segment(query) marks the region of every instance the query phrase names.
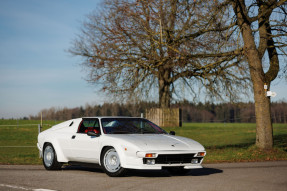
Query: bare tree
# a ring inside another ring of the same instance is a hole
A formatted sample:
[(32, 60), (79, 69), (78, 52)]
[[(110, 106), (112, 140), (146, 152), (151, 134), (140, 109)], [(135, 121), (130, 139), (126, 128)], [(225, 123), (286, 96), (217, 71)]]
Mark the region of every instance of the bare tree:
[(101, 85), (102, 90), (117, 97), (124, 97), (128, 100), (132, 97), (149, 98), (156, 90), (158, 94), (160, 107), (169, 107), (173, 97), (182, 95), (182, 87), (188, 87), (192, 96), (197, 96), (196, 88), (201, 89), (207, 93), (218, 98), (228, 97), (232, 99), (237, 95), (235, 90), (242, 91), (246, 88), (248, 79), (242, 56), (242, 49), (234, 39), (232, 28), (235, 24), (228, 20), (229, 9), (223, 6), (219, 10), (217, 1), (171, 0), (105, 0), (103, 10), (90, 14), (86, 22), (84, 22), (82, 32), (74, 42), (74, 46), (69, 50), (73, 54), (85, 58), (83, 63), (90, 71), (88, 78), (90, 82)]
[[(241, 35), (240, 39), (243, 43), (244, 54), (247, 59), (252, 82), (255, 102), (256, 124), (257, 128), (256, 135), (256, 144), (259, 148), (266, 149), (271, 149), (273, 146), (273, 130), (271, 118), (270, 101), (270, 97), (267, 97), (264, 88), (264, 84), (268, 85), (269, 90), (272, 81), (277, 77), (279, 72), (280, 60), (283, 67), (284, 62), (281, 62), (286, 59), (287, 33), (287, 5), (286, 0), (255, 0), (251, 1), (239, 0), (228, 0), (220, 3), (218, 7), (231, 6), (234, 12), (234, 20), (239, 30), (238, 31)], [(263, 68), (266, 63), (267, 69)], [(286, 67), (286, 61), (285, 63), (285, 69)]]

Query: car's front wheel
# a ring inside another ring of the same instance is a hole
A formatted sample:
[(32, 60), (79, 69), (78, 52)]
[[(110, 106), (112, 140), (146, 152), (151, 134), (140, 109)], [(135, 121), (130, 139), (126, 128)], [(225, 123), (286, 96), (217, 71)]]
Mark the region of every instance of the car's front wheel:
[(45, 145), (43, 151), (43, 163), (44, 167), (48, 170), (57, 170), (61, 169), (62, 164), (57, 161), (57, 157), (54, 147), (53, 148), (52, 144), (48, 143), (46, 144)]
[(126, 173), (126, 169), (121, 167), (120, 160), (119, 156), (116, 150), (112, 147), (107, 147), (103, 150), (101, 158), (101, 165), (106, 174), (112, 177), (118, 177), (122, 176)]

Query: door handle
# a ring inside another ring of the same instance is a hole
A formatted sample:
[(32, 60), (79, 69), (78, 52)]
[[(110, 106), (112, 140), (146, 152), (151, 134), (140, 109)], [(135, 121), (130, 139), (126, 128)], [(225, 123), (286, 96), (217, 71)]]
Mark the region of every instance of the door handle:
[(75, 139), (76, 135), (74, 135), (70, 138)]

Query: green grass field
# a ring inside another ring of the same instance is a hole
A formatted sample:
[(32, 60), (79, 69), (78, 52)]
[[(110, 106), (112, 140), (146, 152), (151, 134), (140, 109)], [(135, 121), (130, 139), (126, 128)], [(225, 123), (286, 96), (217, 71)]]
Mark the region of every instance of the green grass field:
[[(199, 142), (205, 146), (207, 153), (204, 163), (232, 162), (247, 161), (285, 160), (287, 160), (287, 124), (274, 124), (274, 149), (270, 151), (261, 151), (254, 146), (255, 140), (255, 124), (249, 124), (237, 123), (233, 124), (229, 123), (184, 123), (182, 128), (165, 128), (167, 131), (174, 130), (177, 135), (191, 138)], [(38, 127), (39, 121), (25, 120), (0, 120), (0, 164), (41, 164), (41, 159), (39, 159), (39, 152), (36, 146), (37, 141)], [(56, 121), (44, 121), (43, 129), (46, 129), (55, 124), (60, 123)]]
[(187, 137), (191, 138), (199, 142), (204, 145), (207, 151), (207, 155), (204, 162), (207, 163), (230, 162), (256, 161), (277, 160), (287, 160), (287, 124), (273, 124), (274, 130), (273, 132), (274, 136), (274, 149), (270, 151), (263, 151), (259, 149), (254, 146), (255, 142), (256, 132), (256, 124), (250, 123), (186, 123), (180, 128), (164, 128), (168, 131), (172, 130), (176, 131), (176, 135)]
[[(40, 124), (40, 121), (28, 120), (0, 120), (0, 164), (41, 164), (41, 159), (39, 159), (39, 152), (36, 145), (37, 143), (38, 128), (38, 124)], [(43, 130), (48, 128), (60, 122), (56, 121), (43, 121)]]

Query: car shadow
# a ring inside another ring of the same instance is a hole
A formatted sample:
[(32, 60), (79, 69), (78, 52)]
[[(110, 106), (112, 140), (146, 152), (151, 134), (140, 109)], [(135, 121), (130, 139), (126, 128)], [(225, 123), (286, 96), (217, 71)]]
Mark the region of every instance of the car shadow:
[(173, 174), (171, 173), (167, 170), (129, 170), (129, 171), (126, 176), (130, 176), (130, 177), (134, 176), (143, 177), (162, 177), (181, 176), (206, 176), (219, 173), (223, 173), (223, 170), (212, 168), (202, 168), (200, 169), (194, 169), (190, 170), (187, 174)]
[[(190, 170), (187, 174), (172, 174), (167, 170), (136, 170), (132, 169), (128, 170), (125, 176), (126, 177), (162, 177), (181, 176), (206, 176), (214, 174), (223, 173), (223, 170), (212, 168), (202, 168), (198, 169), (194, 169)], [(67, 171), (71, 170), (76, 171), (82, 171), (100, 173), (104, 173), (102, 169), (100, 167), (82, 166), (63, 166), (62, 169), (63, 171)]]
[(199, 169), (194, 169), (190, 171), (187, 175), (192, 176), (205, 176), (214, 174), (223, 173), (223, 170), (212, 168), (203, 168)]
[(128, 177), (170, 177), (170, 175), (167, 171), (163, 170), (138, 170), (130, 169), (125, 176)]
[[(142, 177), (168, 177), (170, 176), (169, 173), (164, 170), (139, 170), (129, 169), (126, 174), (125, 177), (131, 177), (135, 176)], [(102, 170), (100, 166), (86, 166), (70, 165), (66, 165), (68, 166), (63, 166), (62, 169), (64, 171), (83, 171), (90, 172), (101, 173), (105, 174), (103, 170)]]
[(100, 166), (86, 166), (70, 165), (66, 165), (68, 166), (63, 166), (62, 169), (64, 171), (84, 171), (91, 172), (104, 173)]

